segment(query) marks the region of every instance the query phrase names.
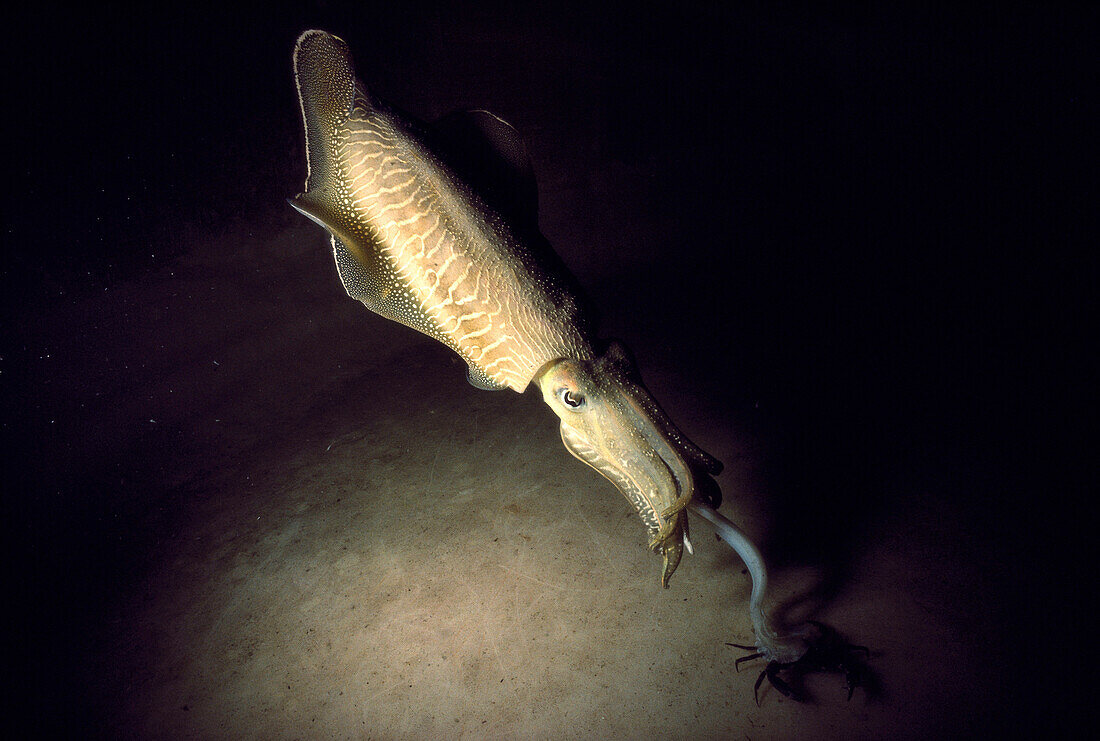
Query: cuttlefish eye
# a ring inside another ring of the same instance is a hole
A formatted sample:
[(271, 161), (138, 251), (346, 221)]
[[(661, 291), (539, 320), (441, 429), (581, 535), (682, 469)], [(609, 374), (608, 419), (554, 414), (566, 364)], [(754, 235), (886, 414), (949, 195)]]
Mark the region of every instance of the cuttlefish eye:
[(584, 396), (567, 388), (561, 388), (558, 393), (560, 398), (565, 405), (573, 409), (577, 409), (581, 407), (585, 404)]

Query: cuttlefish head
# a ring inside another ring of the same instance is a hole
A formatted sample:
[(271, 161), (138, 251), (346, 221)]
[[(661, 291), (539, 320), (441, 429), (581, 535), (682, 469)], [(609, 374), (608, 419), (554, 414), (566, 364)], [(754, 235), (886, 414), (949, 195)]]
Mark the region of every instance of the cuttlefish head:
[(649, 530), (651, 548), (665, 558), (661, 584), (666, 587), (682, 556), (685, 543), (690, 550), (686, 508), (695, 495), (717, 508), (722, 495), (712, 477), (721, 471), (722, 464), (701, 450), (680, 433), (642, 384), (628, 351), (615, 341), (602, 356), (590, 361), (562, 358), (549, 362), (535, 378), (545, 401), (561, 419), (560, 434), (568, 451), (610, 480), (635, 508)]

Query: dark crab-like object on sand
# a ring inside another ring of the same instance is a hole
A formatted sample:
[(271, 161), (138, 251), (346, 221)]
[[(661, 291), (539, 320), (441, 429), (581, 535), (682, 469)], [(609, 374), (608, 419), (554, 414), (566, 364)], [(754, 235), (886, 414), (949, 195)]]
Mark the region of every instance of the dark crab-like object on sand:
[[(851, 644), (845, 641), (836, 630), (816, 620), (811, 620), (807, 623), (814, 628), (814, 634), (807, 637), (807, 650), (799, 659), (789, 662), (771, 660), (760, 674), (754, 686), (754, 696), (759, 707), (760, 702), (758, 691), (765, 677), (784, 696), (800, 702), (810, 699), (802, 685), (802, 678), (809, 674), (820, 672), (844, 672), (849, 701), (857, 687), (866, 686), (869, 678), (867, 669), (862, 660), (870, 654), (868, 647)], [(727, 645), (754, 652), (736, 660), (735, 665), (739, 669), (741, 663), (767, 655), (755, 646), (727, 643)]]

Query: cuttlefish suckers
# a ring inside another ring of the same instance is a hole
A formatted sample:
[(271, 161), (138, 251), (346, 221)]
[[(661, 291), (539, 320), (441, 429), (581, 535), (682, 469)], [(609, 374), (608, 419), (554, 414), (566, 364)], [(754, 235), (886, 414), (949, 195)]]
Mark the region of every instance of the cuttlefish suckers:
[[(306, 190), (289, 202), (329, 232), (338, 272), (347, 293), (375, 312), (431, 336), (454, 350), (468, 364), (468, 380), (478, 388), (525, 390), (533, 381), (561, 421), (561, 438), (570, 452), (613, 482), (634, 506), (650, 532), (652, 548), (664, 556), (663, 585), (678, 565), (687, 537), (686, 506), (696, 494), (716, 506), (720, 495), (712, 478), (722, 466), (681, 435), (644, 388), (625, 349), (616, 343), (597, 345), (566, 273), (544, 248), (534, 227), (536, 204), (530, 165), (521, 139), (510, 125), (485, 111), (449, 118), (430, 128), (416, 123), (379, 102), (356, 77), (347, 44), (335, 36), (316, 30), (303, 33), (294, 50), (295, 77), (305, 129), (307, 160)], [(467, 135), (480, 166), (492, 159), (492, 167), (471, 168), (456, 144), (456, 133)], [(530, 203), (508, 208), (509, 198), (530, 191)]]

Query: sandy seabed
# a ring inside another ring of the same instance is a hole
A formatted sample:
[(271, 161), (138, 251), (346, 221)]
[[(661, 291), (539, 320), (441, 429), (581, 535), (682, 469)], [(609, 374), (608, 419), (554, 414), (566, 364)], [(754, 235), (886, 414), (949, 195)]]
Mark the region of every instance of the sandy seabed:
[[(754, 640), (746, 608), (751, 583), (735, 555), (693, 519), (696, 554), (685, 558), (667, 591), (659, 587), (660, 560), (646, 551), (644, 528), (612, 485), (572, 459), (557, 439), (556, 419), (535, 393), (481, 392), (465, 383), (462, 364), (445, 347), (370, 314), (342, 294), (321, 232), (288, 216), (257, 230), (240, 224), (152, 274), (58, 304), (36, 327), (84, 326), (56, 350), (53, 395), (68, 427), (88, 430), (77, 455), (104, 499), (87, 507), (87, 536), (63, 547), (94, 608), (66, 614), (66, 678), (81, 696), (73, 725), (93, 735), (132, 738), (445, 738), (449, 737), (938, 738), (1006, 724), (1012, 685), (1001, 670), (1001, 636), (988, 617), (1003, 600), (983, 577), (990, 561), (934, 491), (868, 523), (839, 582), (817, 563), (793, 563), (775, 570), (771, 602), (788, 621), (814, 616), (870, 650), (871, 680), (847, 702), (841, 674), (817, 674), (806, 681), (814, 702), (797, 704), (764, 683), (753, 701), (760, 661), (735, 670), (736, 644)], [(654, 392), (693, 439), (725, 462), (723, 511), (757, 538), (784, 525), (768, 517), (768, 500), (755, 488), (754, 442), (706, 404), (706, 396), (674, 367), (646, 366), (644, 342), (637, 352)], [(47, 682), (58, 665), (38, 665)]]

